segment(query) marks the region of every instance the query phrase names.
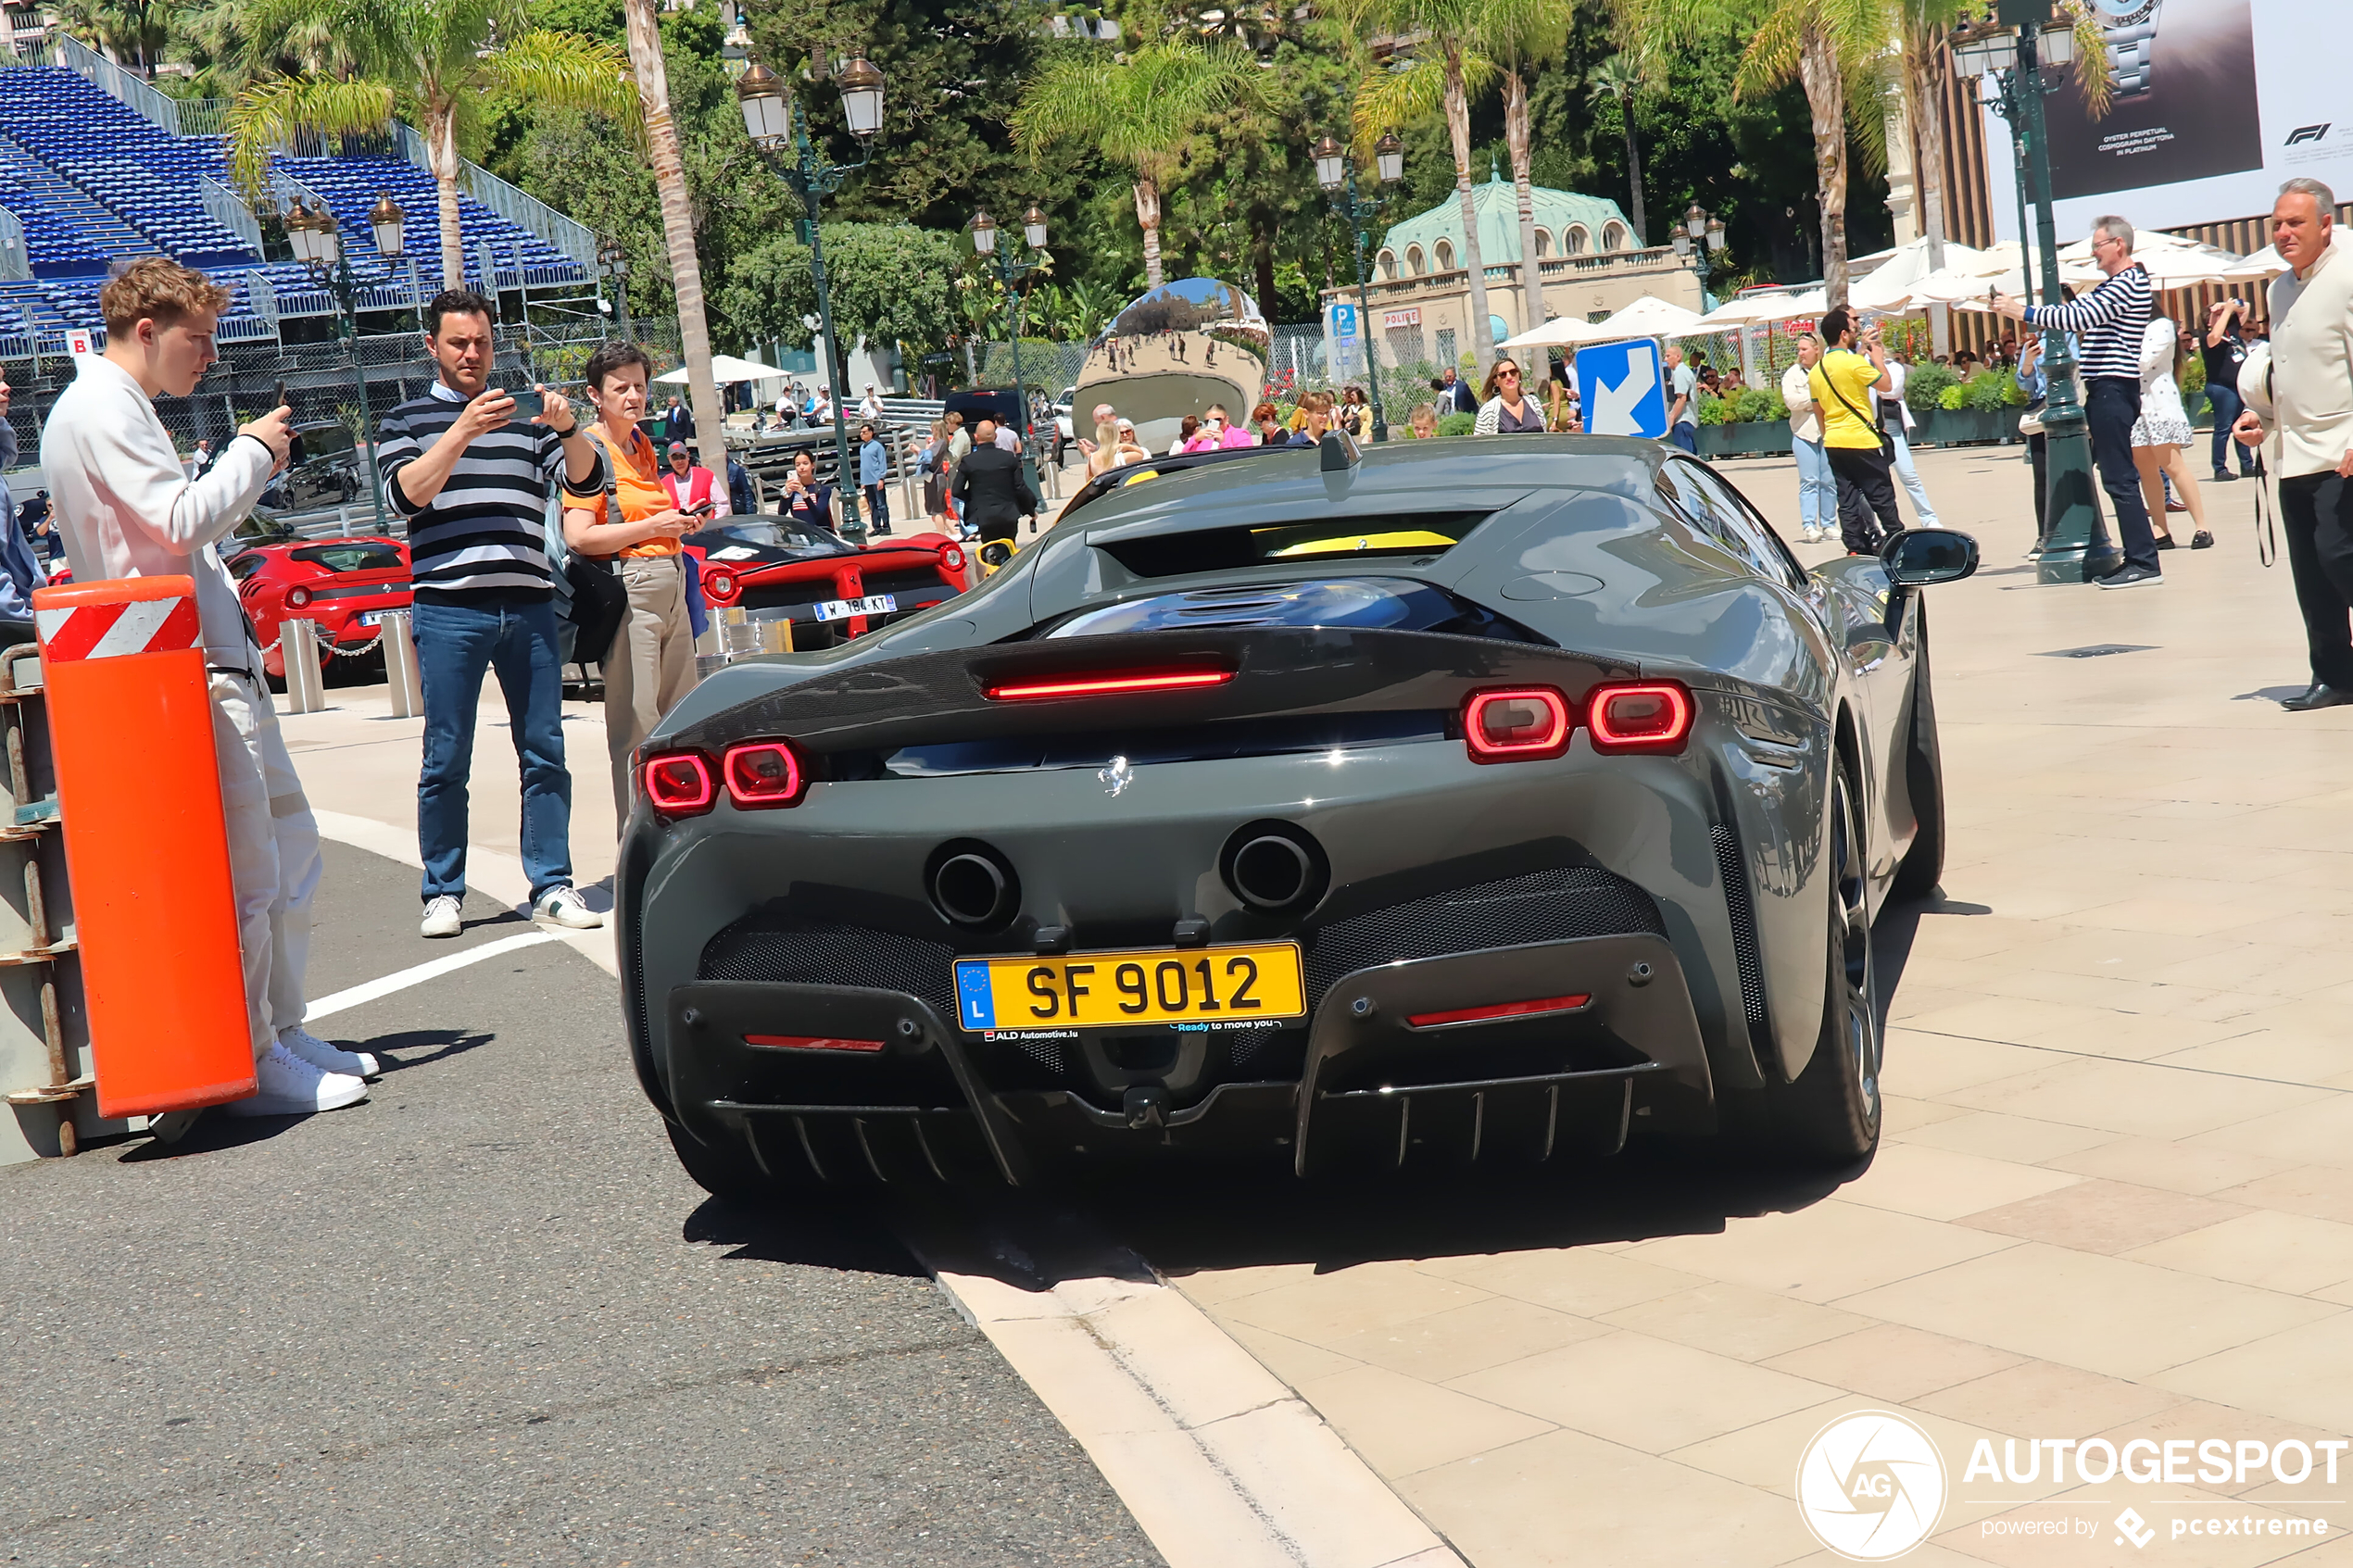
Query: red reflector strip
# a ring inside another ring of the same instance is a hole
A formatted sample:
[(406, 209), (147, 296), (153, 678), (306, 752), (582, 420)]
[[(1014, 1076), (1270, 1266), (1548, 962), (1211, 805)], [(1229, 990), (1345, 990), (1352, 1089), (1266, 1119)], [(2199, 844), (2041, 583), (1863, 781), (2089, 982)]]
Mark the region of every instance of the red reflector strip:
[(1217, 686), (1230, 681), (1235, 674), (1231, 670), (1192, 670), (1068, 677), (1060, 679), (1013, 683), (986, 688), (986, 696), (992, 700), (1014, 700), (1117, 694)]
[(880, 1052), (884, 1047), (883, 1041), (828, 1037), (759, 1035), (748, 1035), (743, 1037), (748, 1045), (774, 1048), (864, 1052)]
[(1407, 1016), (1408, 1027), (1417, 1028), (1579, 1010), (1591, 1002), (1591, 994), (1575, 995), (1504, 1003)]

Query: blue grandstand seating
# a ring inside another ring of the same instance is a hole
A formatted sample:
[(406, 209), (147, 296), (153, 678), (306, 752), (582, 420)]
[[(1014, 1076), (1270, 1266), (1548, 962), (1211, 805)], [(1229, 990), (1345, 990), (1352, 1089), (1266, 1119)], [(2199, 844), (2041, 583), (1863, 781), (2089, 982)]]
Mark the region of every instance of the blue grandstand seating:
[[(173, 137), (80, 75), (61, 67), (22, 67), (0, 70), (0, 202), (24, 227), (32, 281), (0, 284), (0, 339), (30, 331), (46, 337), (72, 326), (97, 326), (95, 295), (108, 264), (117, 257), (161, 251), (215, 275), (237, 295), (223, 322), (253, 323), (249, 290), (256, 276), (269, 280), (283, 315), (327, 314), (333, 301), (300, 265), (265, 262), (206, 210), (197, 179), (227, 182), (220, 141), (211, 137)], [(381, 192), (390, 192), (405, 209), (420, 280), (428, 293), (438, 286), (438, 197), (431, 174), (398, 157), (281, 157), (279, 169), (325, 199), (337, 219), (355, 281), (362, 289), (387, 284), (406, 293), (409, 269), (395, 270), (375, 250), (366, 216)], [(459, 196), (466, 279), (478, 288), (484, 248), (497, 273), (492, 287), (543, 286), (586, 280), (574, 259), (470, 197)]]

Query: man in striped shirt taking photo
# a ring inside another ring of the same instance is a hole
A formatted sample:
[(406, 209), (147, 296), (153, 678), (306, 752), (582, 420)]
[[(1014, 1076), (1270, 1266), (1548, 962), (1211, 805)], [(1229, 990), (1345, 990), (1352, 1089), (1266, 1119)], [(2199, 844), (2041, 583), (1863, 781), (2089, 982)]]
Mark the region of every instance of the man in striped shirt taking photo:
[(2079, 333), (2086, 419), (2093, 458), (2115, 513), (2123, 566), (2098, 581), (2103, 589), (2161, 584), (2162, 577), (2153, 530), (2143, 501), (2132, 450), (2132, 433), (2140, 412), (2142, 345), (2154, 309), (2149, 273), (2133, 258), (2133, 229), (2123, 218), (2111, 216), (2095, 220), (2092, 232), (2094, 257), (2108, 277), (2088, 295), (2065, 304), (2027, 307), (2010, 295), (1996, 294), (1992, 302), (1996, 312), (2038, 329)]
[(418, 810), (426, 937), (459, 935), (468, 838), (468, 789), (476, 716), (484, 673), (495, 669), (507, 703), (522, 775), (521, 855), (530, 879), (533, 918), (543, 924), (586, 929), (604, 923), (573, 888), (569, 847), (571, 786), (560, 728), (561, 681), (547, 535), (548, 504), (559, 485), (595, 494), (605, 484), (604, 462), (561, 394), (535, 386), (528, 396), (542, 407), (522, 420), (517, 397), (490, 382), (495, 358), (494, 305), (472, 291), (450, 289), (426, 306), (423, 327), (439, 375), (427, 395), (398, 406), (381, 425), (379, 462), (389, 499), (408, 518), (413, 583), (412, 623), (422, 678), (426, 723)]

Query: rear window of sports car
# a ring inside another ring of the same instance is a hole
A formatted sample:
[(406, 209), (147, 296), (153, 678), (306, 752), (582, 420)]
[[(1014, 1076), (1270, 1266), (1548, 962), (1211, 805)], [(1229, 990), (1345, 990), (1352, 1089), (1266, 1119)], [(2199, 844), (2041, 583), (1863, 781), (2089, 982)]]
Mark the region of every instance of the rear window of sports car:
[(291, 559), (323, 566), (332, 571), (344, 572), (370, 571), (404, 570), (398, 546), (373, 542), (350, 542), (301, 547), (290, 552)]
[(1388, 558), (1435, 558), (1460, 543), (1491, 514), (1452, 511), (1383, 514), (1312, 522), (1230, 526), (1103, 542), (1098, 546), (1129, 571), (1144, 578), (1243, 568), (1262, 564)]

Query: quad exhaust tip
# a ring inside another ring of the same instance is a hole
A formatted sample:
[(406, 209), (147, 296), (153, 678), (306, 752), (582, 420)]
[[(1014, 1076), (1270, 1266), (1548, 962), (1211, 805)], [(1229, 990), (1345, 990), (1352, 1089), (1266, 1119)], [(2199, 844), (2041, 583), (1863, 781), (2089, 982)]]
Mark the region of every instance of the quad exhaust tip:
[(1009, 922), (1020, 906), (1019, 882), (1013, 868), (1000, 853), (987, 846), (969, 843), (945, 846), (937, 853), (929, 879), (929, 891), (937, 910), (951, 923), (975, 929), (997, 929)]
[(1310, 906), (1321, 898), (1328, 881), (1328, 862), (1314, 838), (1294, 825), (1276, 821), (1249, 823), (1230, 836), (1220, 859), (1220, 871), (1229, 890), (1249, 908), (1268, 912), (1297, 910)]

